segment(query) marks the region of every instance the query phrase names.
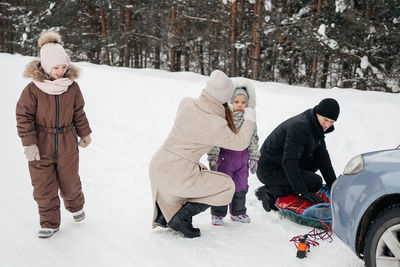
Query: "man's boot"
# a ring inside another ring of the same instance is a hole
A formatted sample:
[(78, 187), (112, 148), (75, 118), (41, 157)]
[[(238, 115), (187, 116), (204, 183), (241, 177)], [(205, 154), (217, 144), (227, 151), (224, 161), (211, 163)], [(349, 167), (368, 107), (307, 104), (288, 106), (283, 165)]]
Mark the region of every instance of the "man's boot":
[(257, 198), (261, 201), (262, 201), (263, 208), (268, 212), (272, 210), (277, 210), (277, 208), (275, 206), (276, 199), (273, 194), (269, 187), (265, 187), (267, 186), (262, 186), (255, 190), (255, 194)]
[(175, 231), (182, 233), (185, 237), (189, 238), (193, 238), (201, 236), (200, 229), (193, 228), (192, 221), (192, 217), (205, 210), (210, 206), (206, 204), (200, 203), (186, 202), (182, 207), (172, 218), (168, 223), (168, 227)]

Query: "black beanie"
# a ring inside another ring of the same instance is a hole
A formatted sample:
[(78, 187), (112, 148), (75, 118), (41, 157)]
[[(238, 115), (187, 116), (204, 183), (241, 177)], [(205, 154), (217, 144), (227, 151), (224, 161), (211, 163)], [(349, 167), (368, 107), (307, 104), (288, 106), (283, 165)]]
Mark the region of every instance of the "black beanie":
[(333, 120), (336, 121), (338, 117), (340, 112), (340, 108), (338, 103), (335, 99), (329, 98), (324, 98), (316, 107), (316, 113), (320, 115)]

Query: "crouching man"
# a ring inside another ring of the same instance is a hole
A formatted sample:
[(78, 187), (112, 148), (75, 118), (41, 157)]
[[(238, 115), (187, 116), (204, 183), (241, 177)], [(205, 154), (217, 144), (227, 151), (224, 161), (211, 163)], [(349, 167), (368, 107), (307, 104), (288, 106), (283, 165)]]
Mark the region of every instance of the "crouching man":
[(276, 209), (274, 205), (277, 198), (283, 197), (289, 194), (295, 194), (304, 199), (314, 202), (324, 202), (321, 198), (313, 194), (322, 188), (322, 178), (314, 172), (320, 171), (327, 185), (330, 187), (336, 178), (326, 146), (324, 138), (326, 134), (332, 132), (334, 129), (333, 123), (337, 120), (340, 110), (338, 102), (331, 98), (325, 98), (318, 105), (299, 114), (285, 121), (273, 130), (271, 134), (267, 137), (260, 150), (261, 154), (258, 164), (257, 177), (264, 185), (255, 191), (257, 198), (262, 202), (264, 209), (268, 212), (273, 209)]

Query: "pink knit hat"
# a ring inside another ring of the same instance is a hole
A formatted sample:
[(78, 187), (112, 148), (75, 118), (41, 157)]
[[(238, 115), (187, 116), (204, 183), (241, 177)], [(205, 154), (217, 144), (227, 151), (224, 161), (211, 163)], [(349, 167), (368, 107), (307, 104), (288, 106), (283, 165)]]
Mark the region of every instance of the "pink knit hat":
[(65, 64), (65, 65), (69, 66), (71, 62), (69, 57), (66, 53), (64, 49), (61, 44), (61, 36), (57, 32), (53, 31), (47, 31), (42, 33), (38, 41), (38, 44), (40, 48), (40, 57), (41, 65), (45, 71), (45, 72), (49, 74), (51, 70), (54, 66), (59, 65)]
[(208, 93), (216, 99), (223, 104), (228, 102), (232, 95), (234, 90), (233, 82), (231, 80), (224, 72), (218, 70), (214, 70), (211, 74), (208, 81), (207, 82), (205, 89)]

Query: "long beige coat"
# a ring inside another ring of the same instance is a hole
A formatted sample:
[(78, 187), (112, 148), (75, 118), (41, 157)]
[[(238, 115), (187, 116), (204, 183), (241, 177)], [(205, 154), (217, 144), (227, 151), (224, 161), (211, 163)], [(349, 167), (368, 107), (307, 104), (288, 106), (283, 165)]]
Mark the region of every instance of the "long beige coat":
[(212, 146), (216, 146), (239, 151), (247, 148), (254, 130), (254, 123), (248, 119), (244, 122), (238, 134), (234, 134), (227, 125), (224, 106), (204, 90), (198, 99), (184, 98), (180, 104), (173, 127), (168, 137), (160, 149), (156, 152), (151, 161), (149, 169), (152, 190), (154, 209), (153, 223), (157, 214), (156, 201), (168, 223), (186, 201), (203, 203), (214, 206), (220, 206), (230, 204), (235, 190), (235, 186), (230, 176), (222, 173), (209, 170), (198, 161)]

